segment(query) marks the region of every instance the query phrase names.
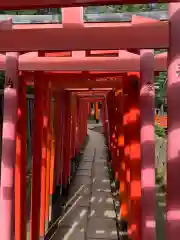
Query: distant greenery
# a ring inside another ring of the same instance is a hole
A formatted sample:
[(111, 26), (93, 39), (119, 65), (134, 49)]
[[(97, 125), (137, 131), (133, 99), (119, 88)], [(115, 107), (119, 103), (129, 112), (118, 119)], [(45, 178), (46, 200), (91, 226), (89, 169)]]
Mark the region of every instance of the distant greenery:
[(4, 72), (0, 72), (0, 89), (3, 89), (4, 87)]
[(2, 11), (1, 9), (0, 14), (15, 15), (36, 15), (43, 14), (41, 15), (50, 14), (55, 14), (59, 13), (59, 9), (53, 9), (50, 8), (46, 9), (39, 9), (35, 10), (37, 9), (27, 10), (18, 10), (6, 11)]
[(168, 8), (168, 4), (164, 3), (160, 4), (156, 3), (158, 4), (142, 4), (124, 5), (118, 5), (100, 6), (101, 7), (93, 6), (88, 7), (85, 9), (85, 13), (93, 12), (100, 13), (111, 13), (128, 12), (133, 12), (144, 11), (161, 10), (167, 10)]
[(166, 136), (165, 129), (156, 124), (155, 125), (155, 133), (158, 137), (162, 137), (163, 138)]
[[(111, 13), (130, 12), (146, 11), (163, 10), (167, 10), (168, 8), (168, 4), (166, 3), (156, 3), (154, 4), (143, 4), (123, 5), (118, 5), (98, 6), (90, 6), (83, 9), (85, 9), (85, 13)], [(0, 14), (19, 15), (28, 15), (47, 14), (61, 14), (61, 9), (57, 9), (47, 8), (46, 9), (28, 10), (22, 10), (4, 11), (0, 10)]]

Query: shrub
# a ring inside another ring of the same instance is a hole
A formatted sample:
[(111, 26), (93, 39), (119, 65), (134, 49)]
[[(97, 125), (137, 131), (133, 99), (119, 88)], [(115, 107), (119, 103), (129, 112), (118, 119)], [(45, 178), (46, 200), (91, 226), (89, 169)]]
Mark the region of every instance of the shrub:
[(155, 125), (155, 132), (157, 136), (162, 137), (164, 138), (166, 134), (165, 129), (159, 126), (160, 125)]

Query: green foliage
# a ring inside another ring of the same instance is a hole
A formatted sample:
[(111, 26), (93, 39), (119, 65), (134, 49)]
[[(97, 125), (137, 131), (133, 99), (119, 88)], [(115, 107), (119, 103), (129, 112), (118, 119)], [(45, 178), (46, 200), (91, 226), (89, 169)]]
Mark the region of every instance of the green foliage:
[[(166, 3), (157, 3), (155, 4), (143, 4), (123, 5), (118, 5), (94, 6), (90, 6), (85, 8), (85, 13), (90, 13), (94, 12), (101, 13), (113, 13), (132, 12), (144, 11), (161, 10), (167, 10), (168, 8), (168, 4)], [(2, 11), (1, 9), (0, 14), (19, 15), (28, 15), (47, 14), (57, 14), (57, 13), (61, 15), (61, 9), (53, 8), (55, 9), (50, 8), (47, 8), (43, 9), (26, 10), (22, 10)]]
[(155, 102), (156, 108), (158, 108), (163, 104), (165, 104), (164, 101), (166, 94), (166, 88), (167, 76), (167, 72), (159, 72), (158, 76), (155, 77), (155, 91), (156, 97)]
[(34, 92), (34, 88), (31, 86), (27, 86), (27, 94), (33, 94)]
[[(159, 72), (159, 73), (160, 74), (156, 75), (155, 80), (155, 92), (156, 96), (155, 101), (156, 108), (161, 108), (159, 107), (163, 104), (164, 106), (165, 104), (164, 100), (166, 96), (166, 91), (167, 75), (167, 71), (163, 72)], [(165, 52), (168, 50), (166, 49), (157, 49), (159, 50), (155, 50), (155, 55), (161, 53)]]
[(155, 134), (159, 137), (163, 137), (164, 138), (166, 136), (165, 129), (156, 124), (155, 125)]
[(37, 9), (21, 10), (15, 10), (5, 11), (1, 10), (0, 13), (0, 14), (15, 15), (36, 15), (41, 14), (39, 15), (43, 14), (41, 15), (50, 14), (57, 14), (57, 13), (59, 14), (60, 13), (60, 9), (53, 8), (55, 9), (50, 8), (47, 8), (43, 9)]
[(4, 87), (4, 72), (0, 72), (0, 89), (3, 89)]
[(158, 10), (167, 10), (168, 8), (168, 4), (134, 4), (132, 5), (117, 5), (99, 6), (100, 7), (94, 6), (90, 6), (86, 8), (85, 9), (85, 13), (90, 13), (94, 12), (101, 13), (114, 13), (131, 12), (147, 11)]

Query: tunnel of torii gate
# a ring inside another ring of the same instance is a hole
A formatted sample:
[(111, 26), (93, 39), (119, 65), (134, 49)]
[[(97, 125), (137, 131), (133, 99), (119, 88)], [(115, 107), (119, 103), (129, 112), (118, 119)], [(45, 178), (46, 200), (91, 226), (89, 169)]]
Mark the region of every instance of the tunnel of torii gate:
[[(27, 157), (26, 142), (26, 122), (27, 118), (26, 99), (26, 86), (31, 85), (34, 90), (34, 95), (32, 149), (32, 182), (30, 228), (30, 240), (44, 239), (47, 228), (47, 223), (51, 221), (51, 213), (48, 206), (52, 206), (52, 195), (60, 183), (64, 188), (69, 183), (71, 160), (80, 150), (87, 135), (87, 122), (90, 102), (102, 102), (101, 117), (108, 148), (111, 153), (112, 164), (115, 174), (115, 178), (120, 181), (121, 219), (128, 221), (128, 233), (132, 240), (155, 240), (155, 154), (154, 125), (154, 73), (168, 70), (168, 84), (167, 88), (168, 104), (167, 204), (166, 231), (166, 240), (177, 239), (180, 234), (180, 184), (179, 177), (180, 161), (179, 157), (180, 147), (179, 137), (180, 131), (180, 113), (177, 108), (180, 101), (180, 85), (179, 81), (180, 59), (180, 33), (179, 29), (180, 15), (180, 3), (169, 3), (169, 21), (165, 22), (134, 16), (131, 23), (83, 23), (83, 8), (79, 6), (122, 3), (122, 1), (71, 0), (45, 0), (20, 1), (7, 0), (0, 2), (0, 9), (59, 7), (67, 7), (62, 9), (62, 24), (15, 25), (9, 20), (0, 22), (0, 70), (5, 72), (2, 142), (0, 206), (0, 226), (1, 240), (26, 240), (26, 234), (26, 172), (26, 161)], [(168, 48), (168, 53), (154, 54), (154, 49)], [(148, 1), (137, 1), (129, 0), (124, 3), (147, 3)]]

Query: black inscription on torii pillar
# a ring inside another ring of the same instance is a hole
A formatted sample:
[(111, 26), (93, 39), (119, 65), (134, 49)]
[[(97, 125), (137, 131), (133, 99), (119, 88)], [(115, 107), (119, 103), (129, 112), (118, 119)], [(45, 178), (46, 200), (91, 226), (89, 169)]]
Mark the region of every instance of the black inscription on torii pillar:
[(176, 73), (176, 77), (180, 77), (180, 64), (178, 64), (177, 67)]
[(151, 82), (147, 82), (147, 85), (148, 91), (153, 91), (153, 84)]
[(5, 80), (5, 88), (13, 88), (14, 87), (13, 80), (12, 82), (11, 78), (7, 78), (9, 79)]

